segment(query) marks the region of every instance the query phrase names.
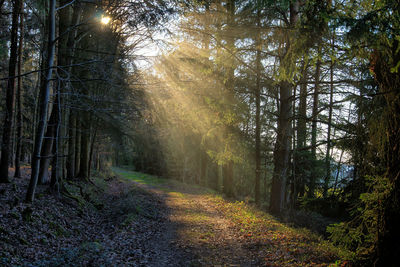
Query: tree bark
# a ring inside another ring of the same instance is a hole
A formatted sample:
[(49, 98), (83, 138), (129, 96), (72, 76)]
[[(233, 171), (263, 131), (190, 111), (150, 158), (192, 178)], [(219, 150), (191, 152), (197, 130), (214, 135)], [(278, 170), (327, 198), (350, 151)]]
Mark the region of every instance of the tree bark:
[[(235, 22), (235, 0), (229, 0), (226, 7), (227, 17), (227, 32), (225, 32), (226, 36), (225, 37), (228, 49), (227, 53), (234, 53), (234, 37), (232, 32), (235, 26), (234, 24)], [(233, 163), (232, 159), (228, 159), (223, 168), (223, 192), (229, 197), (233, 197)], [(225, 90), (227, 97), (227, 103), (232, 106), (234, 102), (234, 70), (233, 55), (230, 55), (231, 61), (227, 68), (227, 75), (225, 85)], [(225, 129), (226, 133), (225, 134), (227, 138), (234, 126), (229, 124), (227, 124)], [(232, 112), (228, 106), (228, 112)]]
[[(324, 189), (323, 194), (324, 198), (326, 198), (329, 187), (329, 183), (331, 178), (331, 158), (330, 154), (331, 148), (331, 136), (333, 105), (334, 77), (334, 68), (333, 55), (332, 55), (330, 65), (330, 92), (328, 117), (327, 132), (327, 147), (325, 161), (326, 172), (325, 176), (324, 185)], [(332, 54), (333, 53), (334, 49), (334, 33), (333, 33), (331, 46), (332, 50)]]
[(22, 2), (21, 0), (14, 0), (13, 2), (12, 21), (10, 43), (10, 53), (8, 74), (9, 76), (7, 84), (6, 99), (6, 105), (4, 122), (3, 127), (3, 132), (1, 150), (0, 173), (0, 182), (5, 183), (10, 182), (8, 175), (8, 170), (10, 163), (10, 156), (12, 152), (11, 147), (11, 139), (13, 126), (13, 122), (15, 102), (15, 77), (17, 65), (18, 51), (18, 40), (19, 16), (21, 12)]
[(23, 136), (22, 137), (23, 129), (23, 121), (22, 108), (23, 104), (22, 91), (22, 79), (21, 75), (22, 71), (23, 49), (24, 26), (23, 5), (23, 0), (21, 5), (20, 24), (19, 26), (20, 30), (19, 44), (18, 51), (18, 71), (17, 102), (17, 133), (15, 163), (15, 170), (14, 177), (21, 177), (20, 164), (22, 148)]
[[(280, 82), (279, 113), (277, 131), (277, 137), (274, 152), (274, 169), (271, 188), (270, 201), (270, 205), (269, 209), (272, 214), (280, 214), (284, 206), (285, 201), (286, 183), (288, 178), (288, 174), (290, 158), (291, 131), (292, 103), (292, 93), (293, 89), (291, 84), (288, 81), (284, 80)], [(290, 4), (290, 17), (289, 28), (293, 28), (297, 22), (299, 9), (299, 1), (295, 1)], [(282, 69), (286, 69), (284, 60), (290, 50), (290, 36), (286, 32), (285, 51), (280, 64), (283, 64)]]
[(274, 157), (274, 169), (271, 188), (270, 201), (269, 211), (274, 214), (279, 214), (284, 207), (286, 187), (287, 177), (288, 177), (290, 149), (291, 122), (292, 108), (292, 85), (284, 80), (280, 85), (280, 110), (278, 119), (277, 140), (275, 144)]
[(98, 123), (97, 120), (94, 124), (94, 131), (93, 135), (91, 139), (90, 148), (89, 156), (89, 160), (88, 167), (89, 165), (88, 174), (89, 179), (91, 175), (91, 173), (92, 163), (94, 151), (94, 145), (96, 141), (97, 134), (98, 128)]
[(318, 42), (318, 57), (316, 65), (315, 76), (315, 83), (313, 99), (312, 121), (311, 138), (311, 149), (312, 165), (311, 174), (309, 182), (309, 188), (308, 197), (312, 198), (315, 196), (314, 191), (315, 193), (316, 178), (317, 180), (316, 165), (317, 159), (316, 155), (317, 141), (317, 130), (318, 112), (319, 102), (320, 80), (320, 72), (321, 62), (319, 58), (321, 54), (321, 45), (319, 40)]
[[(77, 175), (76, 152), (77, 124), (76, 111), (69, 107), (68, 132), (68, 155), (66, 161), (66, 166), (67, 178), (72, 179)], [(77, 45), (76, 40), (77, 30), (75, 29), (69, 33), (66, 48), (66, 64), (67, 66), (72, 64), (76, 46)], [(74, 27), (79, 24), (81, 15), (83, 11), (79, 3), (75, 3), (73, 9), (70, 27)], [(70, 66), (64, 70), (70, 74), (72, 71), (72, 67)], [(68, 79), (67, 84), (67, 90), (70, 86), (70, 82)]]
[(75, 145), (76, 137), (76, 121), (75, 112), (71, 109), (70, 110), (69, 119), (68, 138), (68, 153), (66, 165), (67, 165), (67, 178), (72, 180), (75, 176), (75, 151), (76, 143)]
[(261, 167), (261, 128), (260, 115), (261, 111), (260, 111), (261, 89), (262, 91), (261, 84), (261, 35), (260, 31), (261, 25), (261, 17), (260, 6), (257, 9), (257, 25), (256, 46), (256, 77), (255, 100), (256, 104), (255, 129), (255, 187), (255, 203), (259, 206), (261, 201), (260, 200)]
[(52, 77), (55, 52), (55, 12), (56, 0), (50, 0), (50, 6), (48, 20), (49, 27), (48, 46), (48, 51), (46, 65), (46, 81), (41, 89), (41, 93), (40, 102), (41, 103), (39, 124), (37, 130), (32, 162), (31, 173), (31, 177), (26, 197), (26, 202), (33, 202), (36, 187), (39, 176), (40, 154), (43, 142), (43, 139), (46, 127), (46, 119), (48, 111), (48, 107), (50, 92), (50, 82)]
[[(396, 245), (400, 237), (400, 144), (400, 76), (398, 72), (393, 72), (392, 69), (400, 60), (400, 40), (394, 39), (389, 51), (384, 52), (379, 50), (375, 52), (374, 59), (371, 68), (374, 72), (375, 78), (385, 98), (386, 103), (384, 115), (385, 123), (386, 128), (384, 134), (385, 143), (383, 149), (383, 159), (387, 167), (385, 175), (390, 180), (391, 191), (382, 202), (383, 209), (380, 213), (378, 240), (375, 266), (392, 266), (397, 260), (400, 253), (400, 246)], [(392, 58), (392, 65), (388, 64), (388, 57)]]
[(207, 177), (207, 172), (208, 156), (206, 152), (201, 149), (200, 152), (201, 161), (200, 164), (200, 179), (199, 183), (202, 185), (206, 185)]
[(88, 179), (89, 171), (89, 156), (90, 134), (90, 123), (89, 116), (87, 112), (82, 113), (81, 143), (80, 141), (81, 146), (80, 151), (80, 167), (79, 172), (77, 176), (81, 179), (86, 180)]
[(58, 123), (58, 110), (59, 94), (56, 92), (53, 106), (50, 118), (47, 124), (47, 128), (43, 142), (41, 151), (41, 155), (39, 173), (39, 181), (38, 179), (39, 184), (45, 184), (49, 183), (50, 179), (49, 171), (50, 163), (52, 160), (52, 149), (56, 131)]
[(299, 105), (297, 127), (297, 149), (295, 153), (296, 161), (295, 171), (297, 180), (296, 185), (297, 189), (296, 189), (298, 196), (304, 196), (305, 190), (305, 183), (307, 178), (305, 170), (306, 166), (306, 158), (303, 150), (306, 146), (307, 130), (307, 87), (308, 87), (307, 80), (307, 66), (303, 65), (302, 75), (301, 80), (302, 82), (300, 86)]
[(223, 166), (223, 193), (226, 194), (227, 197), (232, 197), (234, 196), (233, 189), (233, 161), (229, 161), (228, 163)]
[(80, 162), (81, 144), (81, 122), (79, 118), (77, 116), (76, 118), (75, 139), (75, 157), (74, 155), (75, 160), (75, 164), (74, 169), (75, 169), (75, 173), (74, 177), (76, 177), (78, 174), (80, 170)]

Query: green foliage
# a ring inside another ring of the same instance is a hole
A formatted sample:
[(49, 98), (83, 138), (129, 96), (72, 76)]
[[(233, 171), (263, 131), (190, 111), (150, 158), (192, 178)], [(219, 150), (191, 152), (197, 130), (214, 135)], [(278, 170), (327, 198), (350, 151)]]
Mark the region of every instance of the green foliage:
[(317, 213), (330, 218), (341, 218), (346, 217), (347, 213), (346, 208), (349, 204), (340, 200), (331, 198), (322, 198), (320, 197), (316, 198), (302, 197), (300, 200), (300, 206), (303, 210), (316, 212)]
[(391, 191), (392, 187), (388, 179), (384, 177), (377, 177), (367, 176), (365, 179), (370, 189), (369, 191), (360, 195), (360, 203), (353, 211), (355, 217), (350, 221), (332, 225), (327, 228), (327, 230), (330, 234), (330, 239), (335, 243), (355, 252), (356, 257), (360, 260), (365, 260), (369, 258), (376, 249), (377, 241), (382, 213), (385, 200)]

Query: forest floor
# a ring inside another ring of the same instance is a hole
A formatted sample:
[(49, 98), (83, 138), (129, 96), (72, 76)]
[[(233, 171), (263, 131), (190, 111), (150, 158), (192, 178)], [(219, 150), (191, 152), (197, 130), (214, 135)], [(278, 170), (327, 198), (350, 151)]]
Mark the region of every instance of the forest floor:
[(215, 192), (202, 187), (189, 185), (136, 172), (115, 168), (112, 176), (93, 179), (93, 183), (70, 182), (65, 185), (70, 195), (57, 196), (47, 191), (47, 186), (39, 186), (36, 199), (33, 205), (22, 203), (28, 182), (29, 170), (25, 170), (22, 178), (15, 178), (11, 184), (0, 184), (0, 266), (161, 266), (348, 266), (348, 254), (332, 245), (321, 237), (305, 229), (296, 229), (281, 223), (269, 215), (243, 202), (226, 200)]

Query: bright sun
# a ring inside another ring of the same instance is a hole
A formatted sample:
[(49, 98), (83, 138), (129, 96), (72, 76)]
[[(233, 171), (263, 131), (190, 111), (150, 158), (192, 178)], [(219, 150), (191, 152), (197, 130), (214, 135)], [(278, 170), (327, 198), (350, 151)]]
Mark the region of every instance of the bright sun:
[(105, 25), (109, 23), (111, 19), (111, 18), (107, 16), (103, 16), (101, 19), (101, 23)]

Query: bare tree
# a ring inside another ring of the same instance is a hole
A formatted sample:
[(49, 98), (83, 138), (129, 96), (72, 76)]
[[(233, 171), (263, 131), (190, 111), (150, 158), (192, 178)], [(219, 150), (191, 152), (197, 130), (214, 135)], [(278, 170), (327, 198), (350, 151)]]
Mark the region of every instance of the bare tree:
[(26, 202), (33, 202), (36, 187), (39, 175), (39, 168), (41, 156), (40, 154), (43, 142), (44, 134), (46, 129), (46, 125), (50, 92), (50, 84), (52, 76), (55, 52), (55, 14), (56, 0), (49, 0), (50, 4), (48, 19), (49, 28), (48, 43), (48, 51), (46, 63), (46, 71), (45, 75), (46, 81), (40, 89), (40, 105), (39, 122), (36, 134), (35, 142), (34, 146), (33, 157), (31, 167), (32, 168), (31, 177), (26, 197)]

